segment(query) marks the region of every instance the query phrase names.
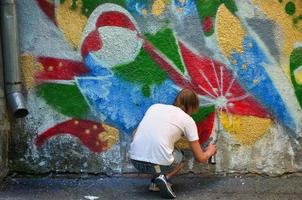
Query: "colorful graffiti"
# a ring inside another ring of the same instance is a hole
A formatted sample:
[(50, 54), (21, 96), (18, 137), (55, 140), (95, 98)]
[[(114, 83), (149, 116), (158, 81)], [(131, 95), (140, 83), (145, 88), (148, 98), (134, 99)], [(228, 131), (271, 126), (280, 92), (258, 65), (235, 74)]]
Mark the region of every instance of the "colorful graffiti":
[(80, 120), (72, 119), (59, 124), (54, 127), (49, 129), (43, 133), (39, 135), (36, 139), (36, 145), (40, 146), (43, 145), (46, 140), (56, 135), (61, 134), (66, 132), (80, 139), (84, 145), (88, 147), (91, 151), (96, 152), (100, 152), (104, 151), (108, 149), (117, 142), (119, 137), (118, 130), (114, 129), (114, 128), (87, 120)]
[[(68, 44), (80, 55), (82, 60), (65, 59), (45, 56), (29, 57), (24, 56), (24, 60), (32, 69), (25, 69), (35, 77), (27, 81), (36, 88), (36, 95), (42, 99), (53, 109), (71, 119), (58, 124), (39, 134), (36, 139), (36, 144), (40, 146), (53, 136), (65, 133), (75, 136), (93, 152), (105, 151), (118, 141), (119, 134), (130, 135), (141, 119), (148, 107), (154, 103), (172, 103), (175, 96), (181, 88), (192, 88), (199, 95), (201, 102), (200, 109), (193, 117), (197, 125), (201, 144), (207, 141), (218, 122), (234, 140), (243, 145), (252, 145), (268, 131), (275, 122), (281, 124), (294, 137), (300, 130), (299, 124), (302, 118), (302, 113), (299, 108), (302, 103), (301, 88), (302, 83), (301, 72), (301, 47), (296, 47), (302, 40), (301, 23), (298, 6), (300, 1), (283, 2), (278, 0), (272, 4), (275, 9), (270, 8), (268, 2), (254, 0), (253, 3), (261, 8), (264, 17), (255, 20), (255, 15), (242, 14), (251, 4), (246, 5), (243, 1), (236, 4), (233, 0), (158, 0), (154, 1), (140, 0), (127, 0), (111, 1), (107, 0), (85, 1), (77, 1), (65, 0), (56, 5), (47, 0), (37, 0), (38, 4), (49, 18), (64, 35)], [(263, 36), (257, 28), (257, 21), (273, 20), (284, 32), (284, 44), (281, 48), (273, 38), (269, 43), (267, 37), (274, 37), (273, 33)], [(199, 26), (190, 27), (187, 34), (194, 33), (197, 37), (185, 37), (178, 33), (190, 24), (185, 20), (194, 20), (196, 15)], [(277, 9), (284, 11), (285, 18), (279, 18), (276, 13)], [(293, 26), (289, 30), (289, 20)], [(202, 43), (194, 42), (203, 39)], [(199, 49), (207, 49), (200, 53)], [(280, 49), (279, 54), (274, 48)], [(187, 23), (178, 23), (183, 20)]]

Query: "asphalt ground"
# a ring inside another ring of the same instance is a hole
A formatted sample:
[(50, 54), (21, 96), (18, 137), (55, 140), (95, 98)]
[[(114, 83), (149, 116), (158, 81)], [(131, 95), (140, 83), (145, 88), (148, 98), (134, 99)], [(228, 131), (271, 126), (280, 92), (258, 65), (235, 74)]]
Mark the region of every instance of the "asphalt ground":
[[(162, 199), (158, 192), (148, 192), (149, 177), (132, 174), (131, 175), (115, 176), (92, 176), (88, 175), (84, 176), (71, 175), (73, 176), (60, 175), (62, 176), (53, 175), (41, 177), (27, 176), (9, 176), (0, 183), (0, 200), (88, 200), (102, 199), (115, 200), (128, 200), (150, 199), (154, 200), (158, 199)], [(173, 184), (172, 188), (176, 194), (176, 199), (183, 200), (257, 200), (302, 200), (302, 176), (293, 174), (279, 177), (274, 177), (254, 175), (211, 176), (204, 176), (193, 174), (180, 175), (172, 179)]]

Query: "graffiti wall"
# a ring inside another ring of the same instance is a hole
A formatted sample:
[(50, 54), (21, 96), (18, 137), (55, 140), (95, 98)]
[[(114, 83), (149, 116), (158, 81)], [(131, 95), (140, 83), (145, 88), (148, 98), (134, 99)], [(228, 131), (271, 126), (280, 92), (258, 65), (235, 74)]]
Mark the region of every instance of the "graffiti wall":
[[(13, 135), (11, 152), (15, 155), (10, 161), (14, 170), (34, 173), (63, 172), (121, 173), (134, 170), (128, 162), (127, 152), (131, 135), (149, 106), (155, 103), (171, 104), (178, 91), (183, 88), (192, 88), (200, 97), (200, 109), (193, 116), (198, 128), (200, 144), (204, 144), (210, 136), (218, 137), (217, 163), (213, 171), (226, 173), (241, 172), (276, 174), (301, 171), (302, 167), (301, 143), (302, 99), (302, 2), (298, 0), (270, 0), (266, 1), (254, 0), (241, 1), (233, 0), (47, 0), (19, 0), (17, 4), (20, 42), (20, 58), (27, 104), (30, 114), (23, 121), (16, 125), (16, 131)], [(199, 164), (194, 163), (192, 156), (188, 155), (187, 170), (199, 170)], [(179, 147), (187, 149), (186, 141), (180, 141)]]

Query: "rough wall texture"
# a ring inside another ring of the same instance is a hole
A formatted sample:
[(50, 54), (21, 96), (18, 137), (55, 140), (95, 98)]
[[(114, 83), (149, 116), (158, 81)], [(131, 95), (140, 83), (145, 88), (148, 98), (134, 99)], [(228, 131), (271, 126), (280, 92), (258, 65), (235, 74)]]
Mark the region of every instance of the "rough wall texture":
[[(0, 43), (0, 180), (6, 176), (8, 172), (8, 147), (9, 127), (9, 122), (8, 117), (6, 111), (5, 99), (4, 92), (3, 72), (2, 60), (1, 41)], [(0, 34), (0, 38), (1, 40), (1, 36)]]
[[(62, 172), (119, 173), (133, 171), (128, 161), (127, 152), (132, 131), (138, 124), (147, 108), (154, 103), (171, 103), (179, 89), (189, 87), (197, 92), (201, 100), (200, 109), (194, 116), (199, 131), (200, 143), (204, 143), (212, 133), (218, 137), (217, 163), (215, 167), (205, 169), (223, 173), (242, 172), (262, 173), (272, 175), (302, 171), (301, 143), (302, 95), (302, 2), (298, 0), (287, 1), (283, 0), (248, 0), (244, 1), (226, 0), (114, 0), (63, 0), (59, 1), (43, 0), (18, 0), (17, 4), (20, 36), (21, 61), (25, 88), (27, 93), (27, 103), (30, 114), (14, 128), (11, 164), (13, 170), (36, 173), (53, 171)], [(188, 151), (187, 170), (199, 172), (201, 170)], [(186, 142), (179, 145), (186, 149)]]

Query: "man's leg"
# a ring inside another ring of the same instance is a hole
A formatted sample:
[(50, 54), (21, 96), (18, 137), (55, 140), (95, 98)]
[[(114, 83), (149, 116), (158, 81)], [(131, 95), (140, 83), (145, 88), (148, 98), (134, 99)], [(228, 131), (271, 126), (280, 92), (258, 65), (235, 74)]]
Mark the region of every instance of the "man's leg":
[(184, 164), (183, 163), (179, 163), (181, 164), (176, 165), (176, 167), (170, 172), (165, 175), (167, 179), (169, 179), (173, 176), (174, 176), (182, 169)]
[(151, 180), (151, 183), (149, 187), (149, 190), (154, 191), (160, 191), (160, 193), (162, 197), (171, 199), (176, 197), (171, 187), (168, 183), (163, 171), (162, 170), (160, 165), (150, 163), (141, 161), (131, 160), (132, 163), (137, 170), (143, 173), (149, 174), (153, 174), (153, 180)]
[(171, 187), (171, 185), (168, 181), (168, 179), (175, 175), (182, 169), (183, 165), (182, 161), (183, 159), (183, 155), (181, 151), (179, 150), (174, 150), (173, 153), (174, 159), (174, 163), (173, 161), (172, 165), (168, 166), (169, 170), (163, 170), (168, 172), (164, 173), (161, 173), (155, 180), (156, 186), (157, 184), (160, 189), (160, 192), (162, 197), (167, 198), (176, 198), (176, 196), (173, 191)]
[[(176, 167), (171, 171), (166, 174), (165, 175), (166, 178), (169, 185), (172, 186), (172, 184), (169, 180), (171, 177), (176, 175), (183, 167), (183, 163), (179, 163), (181, 164), (176, 165)], [(151, 182), (149, 186), (149, 190), (152, 191), (157, 192), (161, 190), (156, 186), (155, 181), (155, 179), (160, 175), (156, 174), (158, 175), (153, 175), (151, 179)]]
[[(167, 178), (168, 184), (171, 186), (172, 185), (171, 182), (168, 181), (171, 177), (176, 175), (183, 167), (183, 165), (185, 164), (181, 163), (177, 165), (176, 165), (174, 169), (166, 174), (165, 173), (166, 180)], [(155, 184), (155, 179), (160, 175), (158, 174), (152, 176), (151, 181), (149, 188), (150, 191), (157, 191), (155, 192), (159, 191), (159, 189)]]
[(176, 196), (167, 180), (164, 174), (160, 174), (155, 180), (155, 184), (159, 187), (160, 191), (160, 193), (161, 197), (165, 198), (172, 199), (176, 198)]
[(183, 152), (181, 150), (175, 149), (173, 152), (174, 161), (171, 166), (172, 168), (173, 169), (166, 174), (167, 179), (168, 179), (177, 174), (183, 167), (184, 166), (183, 161)]

